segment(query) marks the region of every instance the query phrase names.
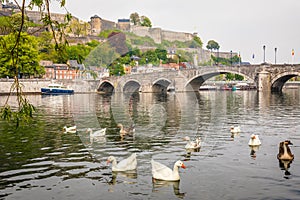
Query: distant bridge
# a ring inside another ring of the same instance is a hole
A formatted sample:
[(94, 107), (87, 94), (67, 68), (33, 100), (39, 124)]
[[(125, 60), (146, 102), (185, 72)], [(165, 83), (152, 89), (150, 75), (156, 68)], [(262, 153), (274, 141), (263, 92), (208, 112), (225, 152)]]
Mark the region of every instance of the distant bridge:
[(245, 77), (249, 81), (254, 83), (258, 91), (281, 91), (285, 83), (290, 79), (297, 76), (300, 76), (300, 64), (294, 65), (288, 64), (280, 65), (263, 64), (259, 65), (252, 65), (230, 66), (201, 66), (190, 69), (175, 71), (167, 71), (150, 73), (134, 74), (122, 76), (114, 76), (101, 79), (99, 84), (97, 90), (103, 92), (132, 92), (136, 91), (145, 92), (157, 92), (166, 91), (168, 87), (173, 87), (176, 92), (199, 91), (200, 86), (207, 80), (217, 75), (229, 73), (238, 74)]

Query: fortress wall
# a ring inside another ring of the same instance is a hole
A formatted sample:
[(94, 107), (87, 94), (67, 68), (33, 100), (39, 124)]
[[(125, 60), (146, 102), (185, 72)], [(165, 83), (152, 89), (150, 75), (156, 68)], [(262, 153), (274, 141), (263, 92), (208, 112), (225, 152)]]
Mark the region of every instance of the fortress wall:
[(139, 36), (143, 37), (147, 36), (151, 38), (157, 43), (161, 43), (161, 29), (159, 28), (152, 28), (140, 26), (131, 26), (131, 28), (130, 32), (131, 32)]
[(123, 31), (130, 31), (130, 23), (118, 23), (117, 26), (117, 28)]
[(116, 29), (116, 24), (117, 23), (113, 22), (107, 20), (101, 19), (101, 28), (100, 32), (104, 30), (115, 29)]
[(162, 33), (162, 38), (163, 40), (167, 40), (172, 42), (178, 40), (176, 41), (186, 42), (184, 41), (189, 41), (193, 39), (193, 34), (180, 32), (169, 31), (163, 30)]
[[(26, 11), (26, 15), (27, 15), (29, 19), (35, 23), (40, 24), (41, 22), (41, 13), (37, 11)], [(57, 21), (61, 23), (65, 22), (65, 14), (63, 14), (51, 13), (51, 16), (52, 20), (53, 20)], [(78, 19), (76, 18), (72, 17), (74, 18), (72, 19)]]
[(160, 28), (150, 28), (149, 31), (149, 37), (151, 37), (155, 42), (160, 44), (162, 41), (162, 33), (161, 35), (162, 29)]
[(93, 36), (89, 35), (89, 36), (73, 37), (67, 37), (67, 38), (69, 45), (85, 44), (92, 41), (93, 40), (95, 40), (100, 42), (104, 42), (106, 41), (96, 36)]
[(189, 41), (193, 39), (193, 34), (189, 33), (178, 32), (162, 30), (161, 28), (153, 28), (138, 26), (131, 26), (130, 32), (143, 37), (148, 36), (154, 40), (155, 42), (160, 44), (163, 41), (161, 40), (176, 41), (183, 41), (181, 42)]

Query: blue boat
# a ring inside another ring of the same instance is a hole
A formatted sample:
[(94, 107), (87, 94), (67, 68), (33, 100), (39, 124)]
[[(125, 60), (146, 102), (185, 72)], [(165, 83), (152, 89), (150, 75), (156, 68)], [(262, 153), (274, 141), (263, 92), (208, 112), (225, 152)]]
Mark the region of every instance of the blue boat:
[(41, 88), (41, 93), (44, 94), (73, 94), (74, 92), (74, 90), (61, 84), (53, 83), (51, 84), (49, 84), (48, 87), (45, 87)]

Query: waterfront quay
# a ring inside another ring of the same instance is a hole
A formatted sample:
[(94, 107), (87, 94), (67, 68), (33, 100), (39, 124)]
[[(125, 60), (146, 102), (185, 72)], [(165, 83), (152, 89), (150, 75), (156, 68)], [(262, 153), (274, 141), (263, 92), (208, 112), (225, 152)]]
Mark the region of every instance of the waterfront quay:
[[(21, 79), (19, 80), (22, 87), (22, 92), (28, 94), (41, 94), (41, 89), (42, 87), (46, 87), (51, 83), (55, 82), (56, 83), (61, 84), (72, 87), (76, 93), (89, 93), (96, 92), (97, 85), (99, 82), (99, 80), (80, 80), (82, 79), (68, 80), (65, 79), (63, 80), (39, 79)], [(0, 95), (9, 95), (14, 82), (14, 79), (0, 79)], [(13, 90), (12, 93), (14, 94), (16, 91)]]

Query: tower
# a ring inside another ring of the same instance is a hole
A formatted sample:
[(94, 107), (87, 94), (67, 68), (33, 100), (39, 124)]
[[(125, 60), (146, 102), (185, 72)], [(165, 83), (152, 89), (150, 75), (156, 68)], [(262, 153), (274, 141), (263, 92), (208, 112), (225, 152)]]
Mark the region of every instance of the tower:
[(98, 35), (101, 31), (101, 18), (99, 16), (95, 15), (91, 17), (90, 26), (91, 24), (91, 34), (94, 35)]

